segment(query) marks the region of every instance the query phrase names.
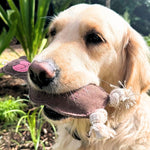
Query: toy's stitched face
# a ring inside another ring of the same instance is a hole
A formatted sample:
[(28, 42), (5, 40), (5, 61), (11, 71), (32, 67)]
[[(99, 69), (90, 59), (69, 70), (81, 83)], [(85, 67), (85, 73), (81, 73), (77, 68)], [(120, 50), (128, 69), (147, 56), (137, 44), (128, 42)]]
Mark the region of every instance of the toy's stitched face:
[[(54, 19), (50, 26), (49, 39), (49, 45), (40, 55), (36, 56), (31, 66), (29, 73), (29, 82), (31, 86), (37, 89), (42, 90), (49, 93), (62, 93), (74, 90), (89, 84), (93, 83), (100, 86), (100, 79), (105, 79), (107, 75), (109, 82), (118, 72), (117, 67), (113, 68), (113, 73), (112, 71), (112, 67), (117, 64), (117, 51), (122, 48), (121, 44), (119, 45), (118, 41), (121, 41), (123, 37), (124, 29), (120, 24), (124, 21), (120, 17), (113, 12), (107, 9), (100, 6), (96, 6), (94, 7), (86, 5), (78, 5), (67, 10), (59, 14), (59, 16)], [(113, 17), (114, 21), (119, 18), (121, 20), (116, 23), (112, 23), (111, 17)], [(114, 36), (117, 31), (120, 36), (118, 40), (118, 36)], [(117, 77), (113, 82), (117, 82)], [(111, 72), (111, 76), (109, 79), (108, 77)], [(107, 14), (108, 18), (105, 18)], [(117, 25), (114, 29), (112, 28)]]
[(27, 72), (29, 67), (30, 63), (24, 60), (20, 61), (20, 63), (13, 66), (12, 65), (13, 70), (17, 71), (18, 72)]
[(27, 81), (27, 72), (29, 67), (31, 63), (28, 61), (27, 60), (25, 56), (22, 56), (24, 57), (20, 57), (19, 59), (14, 60), (10, 62), (2, 68), (0, 69), (0, 73), (3, 73), (18, 77), (19, 78), (20, 78)]

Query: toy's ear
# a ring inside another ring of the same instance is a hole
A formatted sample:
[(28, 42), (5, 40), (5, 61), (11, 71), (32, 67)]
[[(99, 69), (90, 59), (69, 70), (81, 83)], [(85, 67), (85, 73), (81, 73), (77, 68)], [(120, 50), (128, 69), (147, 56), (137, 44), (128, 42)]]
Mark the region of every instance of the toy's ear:
[(10, 62), (2, 68), (0, 69), (0, 73), (4, 73), (9, 75), (17, 77), (27, 81), (27, 72), (30, 65), (30, 63), (25, 56), (23, 56), (18, 59), (16, 59)]

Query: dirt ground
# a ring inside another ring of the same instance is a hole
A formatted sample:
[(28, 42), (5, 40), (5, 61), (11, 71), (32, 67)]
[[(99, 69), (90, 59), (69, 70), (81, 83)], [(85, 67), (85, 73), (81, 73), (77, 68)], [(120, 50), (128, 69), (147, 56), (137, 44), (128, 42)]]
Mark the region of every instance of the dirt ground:
[[(22, 129), (19, 133), (15, 133), (15, 130), (16, 124), (9, 126), (6, 128), (4, 128), (4, 122), (0, 122), (0, 150), (34, 150), (34, 146), (32, 140), (31, 141), (31, 136), (29, 132), (25, 126), (22, 126), (21, 129)], [(10, 95), (14, 97), (27, 98), (28, 98), (28, 87), (25, 81), (22, 80), (8, 75), (3, 75), (5, 76), (0, 77), (0, 97), (2, 97)], [(45, 146), (45, 150), (50, 150), (52, 145), (54, 142), (55, 136), (53, 131), (49, 123), (46, 122), (42, 127), (41, 138), (40, 138), (42, 142), (43, 142)], [(19, 57), (17, 54), (7, 49), (6, 49), (4, 53), (0, 56), (0, 62), (1, 66), (14, 59)], [(12, 46), (19, 55), (23, 57), (24, 53), (20, 45), (14, 45)], [(38, 150), (43, 150), (43, 147), (41, 146), (40, 145)], [(30, 108), (32, 106), (29, 106), (29, 110)]]

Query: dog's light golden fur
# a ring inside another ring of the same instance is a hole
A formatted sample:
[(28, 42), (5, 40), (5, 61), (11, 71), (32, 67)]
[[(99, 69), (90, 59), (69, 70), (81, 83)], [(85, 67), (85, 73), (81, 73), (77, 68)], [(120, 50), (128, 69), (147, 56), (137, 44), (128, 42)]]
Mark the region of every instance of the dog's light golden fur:
[[(90, 83), (93, 83), (102, 87), (108, 92), (111, 92), (113, 88), (109, 86), (109, 84), (118, 85), (118, 81), (122, 82), (127, 81), (126, 86), (127, 88), (131, 87), (137, 98), (135, 106), (128, 109), (122, 106), (112, 108), (108, 105), (106, 109), (108, 113), (108, 118), (107, 125), (115, 130), (117, 134), (113, 138), (107, 139), (96, 139), (87, 136), (90, 126), (89, 119), (77, 119), (69, 118), (61, 121), (57, 121), (58, 135), (59, 135), (53, 148), (55, 150), (150, 150), (150, 99), (145, 93), (150, 84), (150, 69), (147, 56), (148, 54), (148, 49), (141, 35), (138, 33), (127, 23), (121, 17), (111, 10), (100, 5), (91, 5), (81, 4), (72, 7), (66, 10), (53, 19), (53, 21), (50, 26), (50, 30), (55, 29), (57, 34), (53, 37), (50, 37), (49, 42), (49, 46), (39, 55), (34, 59), (40, 61), (50, 59), (54, 60), (61, 70), (61, 76), (56, 91), (58, 93), (69, 91), (79, 88)], [(90, 30), (94, 30), (99, 33), (103, 42), (95, 45), (93, 44), (87, 46), (84, 37)], [(71, 130), (73, 133), (76, 129), (81, 139), (80, 141), (74, 139), (71, 135)], [(70, 133), (66, 130), (66, 129), (70, 129)], [(46, 89), (47, 93), (48, 89)]]

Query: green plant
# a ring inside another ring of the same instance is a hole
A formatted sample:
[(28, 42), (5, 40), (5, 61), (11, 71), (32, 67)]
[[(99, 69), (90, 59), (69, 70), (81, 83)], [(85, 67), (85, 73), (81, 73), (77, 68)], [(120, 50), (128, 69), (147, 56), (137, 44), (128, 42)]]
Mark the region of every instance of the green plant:
[(146, 41), (149, 47), (150, 47), (150, 33), (149, 35), (144, 37), (144, 38)]
[[(41, 141), (40, 140), (41, 130), (43, 125), (46, 121), (43, 119), (42, 115), (42, 111), (44, 106), (36, 107), (33, 108), (26, 112), (24, 110), (27, 106), (28, 105), (22, 102), (26, 101), (29, 102), (28, 100), (20, 99), (19, 97), (16, 99), (11, 96), (8, 96), (0, 100), (0, 120), (2, 123), (3, 121), (5, 125), (3, 126), (5, 127), (8, 125), (12, 125), (14, 122), (14, 124), (16, 127), (16, 132), (18, 132), (21, 125), (25, 125), (29, 131), (30, 132), (32, 141), (34, 145), (35, 150), (37, 150), (40, 143), (43, 147), (44, 150), (44, 146), (45, 147), (43, 142)], [(51, 125), (53, 129), (55, 134), (56, 134), (56, 130), (54, 125), (50, 122), (49, 122)], [(18, 122), (17, 124), (16, 126), (16, 122)]]
[[(59, 12), (64, 10), (68, 8), (70, 6), (76, 4), (76, 3), (81, 3), (81, 1), (81, 0), (76, 1), (78, 0), (75, 1), (71, 0), (53, 0), (53, 4), (55, 8), (54, 12), (55, 10), (55, 13), (59, 13)], [(80, 2), (79, 2), (79, 1), (80, 1)]]
[(24, 100), (19, 98), (18, 96), (17, 101), (14, 97), (10, 96), (8, 96), (2, 99), (0, 99), (0, 121), (2, 121), (6, 123), (4, 124), (9, 124), (18, 120), (19, 120), (20, 116), (24, 115), (24, 112), (21, 110), (23, 109), (28, 106), (24, 103), (23, 102)]
[[(21, 123), (25, 124), (26, 126), (30, 132), (32, 140), (33, 141), (35, 150), (37, 150), (40, 143), (40, 136), (42, 127), (45, 121), (44, 121), (42, 116), (41, 115), (43, 108), (43, 106), (37, 108), (33, 108), (33, 109), (28, 111), (28, 113), (27, 113), (23, 116), (22, 116), (18, 122), (16, 129), (16, 132), (18, 132), (19, 128)], [(43, 146), (44, 149), (44, 145), (41, 141), (41, 145)]]
[[(47, 34), (47, 29), (44, 28), (46, 20), (45, 17), (47, 14), (49, 7), (50, 1), (52, 0), (38, 0), (38, 4), (35, 0), (19, 0), (19, 7), (20, 9), (17, 8), (13, 1), (14, 0), (7, 0), (8, 3), (11, 9), (6, 11), (3, 9), (1, 5), (0, 6), (0, 17), (5, 23), (9, 27), (9, 31), (7, 33), (4, 29), (0, 37), (0, 53), (7, 47), (8, 47), (11, 40), (15, 35), (16, 38), (21, 44), (29, 61), (31, 61), (35, 55), (41, 52), (45, 46), (47, 41), (45, 38), (46, 32)], [(37, 4), (37, 12), (35, 12), (35, 5)]]

